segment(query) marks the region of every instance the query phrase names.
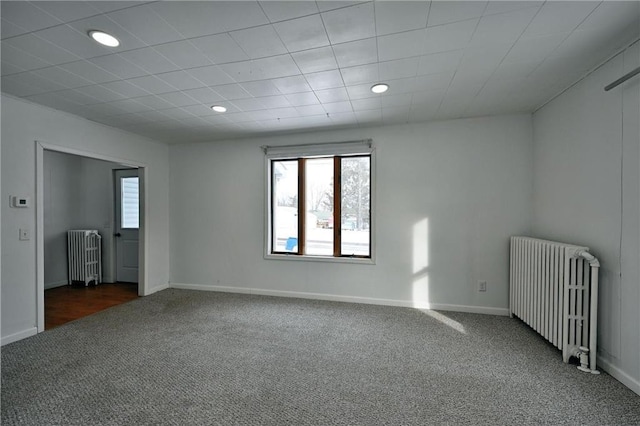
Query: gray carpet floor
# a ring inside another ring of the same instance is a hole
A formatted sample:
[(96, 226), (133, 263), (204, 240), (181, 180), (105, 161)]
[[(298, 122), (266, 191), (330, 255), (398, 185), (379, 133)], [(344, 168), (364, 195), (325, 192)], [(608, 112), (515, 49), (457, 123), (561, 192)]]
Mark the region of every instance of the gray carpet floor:
[(2, 425), (427, 425), (431, 424), (474, 425), (579, 424), (602, 425), (640, 425), (640, 397), (606, 374), (597, 376), (579, 372), (574, 365), (562, 364), (561, 353), (515, 318), (445, 312), (430, 313), (402, 308), (169, 289), (87, 317), (2, 348)]

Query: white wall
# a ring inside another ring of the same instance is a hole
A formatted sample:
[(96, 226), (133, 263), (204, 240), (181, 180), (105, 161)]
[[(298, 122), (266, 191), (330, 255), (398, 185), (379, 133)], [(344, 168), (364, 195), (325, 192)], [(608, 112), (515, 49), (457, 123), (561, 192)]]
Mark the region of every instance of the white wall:
[(588, 246), (601, 262), (599, 320), (599, 353), (605, 367), (628, 386), (640, 393), (640, 276), (639, 270), (640, 252), (640, 123), (640, 79), (636, 78), (609, 92), (604, 92), (603, 87), (640, 65), (640, 49), (637, 42), (632, 48), (614, 58), (569, 90), (534, 114), (534, 201), (533, 229), (536, 236)]
[(114, 282), (112, 262), (113, 258), (112, 250), (113, 246), (112, 227), (114, 207), (113, 180), (113, 169), (124, 167), (115, 163), (53, 151), (44, 150), (44, 220), (45, 288), (68, 284), (67, 255), (67, 229), (97, 229), (102, 237), (103, 282)]
[[(508, 239), (510, 235), (528, 233), (530, 226), (532, 175), (531, 116), (517, 115), (306, 134), (264, 139), (239, 140), (202, 144), (174, 145), (170, 147), (171, 243), (171, 285), (207, 289), (229, 287), (233, 291), (283, 292), (290, 295), (300, 293), (339, 299), (406, 305), (428, 301), (442, 308), (473, 310), (506, 314), (508, 306)], [(362, 265), (264, 259), (265, 170), (261, 145), (292, 144), (351, 140), (373, 138), (377, 158), (375, 208), (377, 251), (376, 265)], [(413, 248), (428, 245), (429, 256), (427, 268), (414, 264)], [(488, 280), (488, 291), (483, 294), (476, 291), (476, 280)], [(428, 220), (428, 235), (422, 232), (424, 220)]]
[[(144, 138), (64, 113), (2, 95), (1, 159), (2, 163), (2, 273), (2, 342), (6, 343), (33, 333), (36, 327), (36, 215), (35, 201), (36, 189), (36, 140), (112, 159), (146, 164), (146, 189), (148, 196), (148, 229), (149, 239), (147, 263), (148, 291), (152, 292), (167, 286), (169, 274), (168, 205), (168, 146)], [(34, 205), (27, 209), (9, 208), (9, 195), (29, 195)], [(32, 230), (32, 238), (28, 241), (18, 241), (18, 229), (23, 227)]]

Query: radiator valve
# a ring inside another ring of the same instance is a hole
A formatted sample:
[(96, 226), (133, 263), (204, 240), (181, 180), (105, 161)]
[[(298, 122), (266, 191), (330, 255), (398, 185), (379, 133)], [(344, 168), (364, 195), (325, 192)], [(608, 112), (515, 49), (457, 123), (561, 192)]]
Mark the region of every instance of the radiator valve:
[(590, 373), (595, 374), (600, 374), (600, 372), (596, 370), (591, 370), (589, 367), (589, 348), (580, 345), (579, 350), (579, 357), (578, 357), (581, 365), (577, 367), (581, 371)]

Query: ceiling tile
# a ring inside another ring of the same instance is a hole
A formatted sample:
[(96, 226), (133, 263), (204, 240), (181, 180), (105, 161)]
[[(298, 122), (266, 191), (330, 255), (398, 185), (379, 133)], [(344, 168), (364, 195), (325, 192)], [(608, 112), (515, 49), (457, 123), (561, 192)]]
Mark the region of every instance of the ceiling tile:
[(331, 46), (324, 47), (297, 52), (291, 54), (298, 67), (302, 73), (309, 73), (337, 69), (338, 65)]
[(46, 67), (52, 65), (49, 62), (28, 53), (18, 48), (13, 47), (8, 44), (7, 41), (2, 41), (1, 45), (2, 61), (24, 70), (31, 70)]
[(377, 35), (384, 35), (412, 30), (426, 28), (428, 15), (431, 2), (425, 1), (381, 1), (379, 2), (374, 2), (376, 23), (376, 29)]
[(319, 90), (340, 87), (344, 86), (340, 72), (337, 70), (330, 70), (321, 72), (306, 74), (305, 75), (306, 80), (313, 90)]
[(373, 37), (375, 36), (375, 20), (374, 16), (373, 3), (366, 3), (345, 8), (322, 13), (322, 17), (327, 33), (332, 44), (340, 43)]
[(205, 85), (212, 86), (223, 84), (233, 83), (235, 81), (217, 65), (212, 65), (214, 66), (209, 66), (190, 69), (186, 72), (190, 75), (205, 84)]
[(182, 2), (158, 2), (153, 5), (154, 11), (160, 15), (165, 21), (187, 38), (197, 37), (266, 24), (269, 22), (257, 2), (191, 2), (187, 8)]
[(537, 8), (541, 7), (544, 3), (544, 1), (537, 1), (519, 0), (514, 1), (489, 1), (484, 13), (484, 15), (497, 14), (523, 9), (530, 8)]
[(319, 15), (314, 15), (277, 23), (273, 25), (283, 43), (284, 43), (289, 52), (293, 52), (307, 49), (311, 49), (329, 45), (329, 40), (326, 33), (322, 20)]
[(249, 111), (253, 111), (266, 109), (266, 107), (259, 99), (253, 98), (249, 98), (245, 99), (237, 99), (230, 102), (240, 110), (245, 112)]
[(334, 45), (333, 48), (336, 60), (340, 68), (374, 63), (378, 61), (377, 43), (376, 38), (371, 38), (351, 42)]
[(173, 97), (175, 103), (176, 100), (175, 97), (180, 95), (183, 99), (183, 101), (188, 99), (188, 102), (178, 106), (190, 105), (194, 103), (191, 98), (203, 104), (210, 106), (216, 102), (224, 100), (224, 98), (212, 89), (207, 87), (205, 87), (196, 89), (186, 90), (182, 92), (173, 92), (176, 94), (165, 94), (164, 100), (165, 99)]
[(558, 2), (546, 2), (524, 32), (524, 36), (530, 37), (572, 31), (598, 6), (598, 2), (582, 2), (578, 1), (572, 2), (567, 2), (562, 1)]
[(213, 90), (217, 93), (225, 98), (225, 99), (230, 100), (242, 99), (251, 98), (251, 96), (240, 84), (232, 83), (234, 84), (221, 85), (213, 87)]
[(252, 96), (256, 97), (277, 95), (281, 94), (277, 87), (269, 80), (263, 80), (265, 81), (248, 82), (242, 83), (241, 87)]
[(284, 95), (278, 95), (276, 96), (271, 96), (261, 97), (260, 99), (267, 108), (277, 108), (290, 107), (291, 105)]
[(401, 94), (394, 94), (386, 95), (388, 94), (383, 95), (382, 99), (382, 103), (385, 108), (392, 107), (406, 107), (411, 106), (413, 97), (413, 93), (403, 93)]
[(101, 83), (100, 86), (107, 89), (126, 97), (134, 98), (148, 95), (148, 92), (128, 82), (123, 80)]
[(281, 41), (278, 35), (270, 24), (269, 25), (234, 31), (229, 34), (238, 44), (249, 57), (253, 59), (262, 58), (277, 55), (286, 54), (287, 50)]
[[(177, 91), (175, 92), (171, 92), (159, 94), (158, 97), (169, 102), (178, 107), (180, 107), (198, 104), (199, 102), (195, 99), (186, 93), (190, 93), (194, 92), (192, 91), (181, 92)], [(198, 90), (204, 90), (202, 89), (195, 89)]]
[(420, 75), (433, 74), (456, 69), (461, 61), (464, 50), (455, 50), (453, 51), (449, 51), (431, 54), (420, 57), (417, 74)]
[(477, 18), (483, 15), (487, 2), (485, 1), (433, 1), (431, 4), (431, 8), (429, 13), (428, 22), (429, 27)]
[(176, 89), (181, 90), (185, 90), (199, 88), (207, 85), (189, 75), (186, 71), (175, 71), (167, 73), (160, 74), (156, 74), (156, 76)]
[(69, 72), (59, 67), (50, 67), (32, 72), (36, 75), (61, 85), (67, 88), (75, 88), (94, 84), (92, 82)]
[(260, 4), (263, 10), (266, 14), (271, 22), (277, 22), (305, 16), (318, 13), (318, 8), (314, 1), (261, 1)]
[[(51, 64), (56, 65), (68, 62), (79, 60), (80, 57), (49, 42), (33, 34), (26, 34), (3, 41), (3, 46), (6, 45), (28, 52), (32, 55)], [(10, 57), (8, 62), (13, 63)], [(3, 57), (5, 53), (3, 48)]]
[(162, 110), (163, 114), (165, 114), (169, 117), (173, 119), (186, 119), (190, 118), (195, 117), (194, 115), (186, 111), (181, 108), (171, 108), (173, 109), (168, 109)]
[(491, 15), (482, 17), (472, 38), (472, 43), (483, 45), (493, 43), (513, 43), (521, 36), (538, 11), (536, 8), (530, 8), (497, 15)]
[(82, 94), (98, 100), (100, 102), (107, 102), (119, 100), (126, 98), (127, 97), (123, 95), (108, 89), (100, 85), (93, 85), (75, 89), (77, 93), (81, 93)]
[(171, 92), (176, 91), (173, 87), (167, 83), (154, 76), (144, 76), (142, 77), (138, 77), (127, 80), (128, 82), (137, 86), (145, 90), (151, 94), (159, 94)]
[(296, 110), (300, 116), (309, 116), (322, 115), (326, 115), (326, 112), (322, 105), (304, 105), (306, 106), (301, 106), (295, 107)]
[(18, 67), (8, 63), (2, 60), (1, 65), (1, 73), (2, 75), (6, 75), (13, 74), (25, 71), (24, 69)]
[(351, 100), (352, 108), (353, 106), (354, 111), (362, 111), (376, 109), (380, 109), (382, 106), (382, 101), (381, 97), (370, 97), (372, 98), (358, 99)]
[(318, 98), (316, 96), (313, 92), (304, 92), (302, 93), (298, 93), (285, 95), (285, 97), (289, 102), (293, 106), (299, 106), (314, 105), (319, 104)]
[(330, 103), (335, 102), (348, 101), (349, 99), (348, 93), (344, 87), (322, 90), (315, 91), (315, 94), (321, 103)]
[(554, 33), (556, 34), (534, 37), (522, 37), (515, 43), (504, 59), (504, 62), (510, 63), (517, 62), (532, 62), (534, 61), (541, 62), (547, 57), (565, 40), (569, 33)]
[(472, 69), (477, 67), (482, 68), (494, 68), (498, 66), (509, 51), (512, 46), (510, 43), (503, 44), (494, 43), (490, 45), (472, 48), (467, 48), (465, 51), (459, 67), (466, 69)]
[(193, 68), (203, 66), (211, 65), (212, 61), (203, 53), (194, 46), (191, 41), (179, 41), (155, 46), (154, 45), (153, 49), (173, 63), (179, 68), (184, 69)]
[(289, 54), (283, 55), (249, 61), (219, 65), (221, 69), (238, 82), (252, 81), (276, 78), (295, 75), (299, 74), (299, 69)]
[(272, 81), (281, 93), (285, 94), (312, 91), (304, 76), (300, 75), (298, 76), (294, 76), (276, 79)]
[(350, 101), (341, 101), (343, 102), (327, 103), (323, 103), (322, 105), (326, 112), (330, 114), (333, 114), (347, 112), (352, 112), (353, 110)]
[(127, 0), (113, 1), (96, 1), (88, 0), (89, 3), (98, 10), (103, 13), (111, 12), (117, 10), (124, 9), (137, 6), (148, 2), (150, 1), (131, 1)]
[(90, 62), (107, 71), (117, 76), (121, 79), (125, 79), (147, 75), (147, 72), (130, 61), (122, 57), (118, 54), (114, 54), (90, 59), (89, 62)]
[(93, 97), (79, 92), (76, 90), (65, 90), (63, 91), (56, 92), (56, 94), (70, 101), (77, 103), (81, 105), (88, 105), (98, 103), (100, 102), (99, 99)]
[(461, 49), (467, 47), (475, 29), (478, 21), (475, 19), (433, 27), (426, 30), (423, 53), (428, 54), (454, 50)]
[(248, 56), (235, 41), (226, 33), (224, 34), (220, 34), (196, 38), (189, 40), (192, 44), (211, 60), (215, 63), (218, 64), (248, 60)]
[(445, 72), (445, 73), (425, 75), (414, 78), (416, 79), (412, 82), (415, 84), (415, 91), (423, 91), (446, 90), (451, 82), (453, 76), (453, 72)]
[(370, 65), (365, 65), (340, 69), (345, 85), (355, 85), (365, 83), (373, 83), (379, 81), (379, 74), (378, 70), (379, 68), (378, 64), (368, 64)]
[(378, 52), (380, 61), (386, 61), (422, 55), (424, 52), (426, 30), (422, 29), (384, 36), (378, 38)]
[[(2, 17), (0, 26), (1, 34), (2, 39), (15, 36), (24, 34), (28, 32), (28, 31), (21, 27), (10, 22)], [(5, 4), (8, 2), (4, 2), (0, 4)]]
[(49, 82), (36, 75), (28, 72), (7, 76), (2, 78), (2, 91), (16, 96), (23, 97), (30, 96), (63, 89), (64, 87), (51, 82)]
[(94, 83), (103, 83), (118, 80), (119, 78), (115, 75), (104, 70), (93, 63), (83, 60), (60, 65), (59, 67), (74, 74), (84, 78)]
[(379, 76), (381, 81), (404, 78), (413, 77), (417, 76), (418, 65), (420, 61), (420, 57), (414, 57), (412, 58), (402, 59), (379, 63)]
[(368, 125), (377, 124), (381, 123), (382, 119), (382, 113), (380, 109), (375, 110), (355, 111), (354, 113), (359, 124), (364, 125)]
[(139, 49), (120, 53), (119, 55), (123, 58), (138, 65), (150, 74), (163, 73), (177, 70), (180, 68), (174, 64), (151, 47)]
[(91, 4), (94, 2), (86, 1), (33, 1), (32, 4), (43, 10), (62, 21), (67, 22), (90, 17), (102, 13)]
[(340, 9), (351, 6), (357, 5), (368, 0), (344, 1), (332, 0), (321, 0), (316, 2), (318, 8), (320, 12), (323, 12), (331, 10)]
[(3, 19), (19, 27), (23, 28), (26, 33), (61, 24), (61, 21), (32, 3), (24, 1), (3, 1), (0, 5)]
[(135, 100), (131, 99), (124, 99), (122, 100), (115, 101), (108, 103), (111, 105), (121, 109), (127, 113), (137, 113), (153, 109), (149, 106), (139, 103)]
[(184, 37), (170, 25), (156, 15), (152, 3), (126, 9), (108, 13), (107, 17), (148, 45), (155, 45), (180, 40)]

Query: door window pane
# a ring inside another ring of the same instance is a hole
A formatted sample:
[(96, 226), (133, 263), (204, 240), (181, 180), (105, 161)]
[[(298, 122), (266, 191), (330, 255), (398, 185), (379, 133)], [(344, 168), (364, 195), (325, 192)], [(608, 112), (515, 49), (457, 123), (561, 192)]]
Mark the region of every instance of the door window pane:
[(121, 228), (132, 229), (139, 229), (139, 177), (127, 177), (125, 178), (121, 178)]
[(333, 256), (333, 229), (334, 225), (333, 214), (333, 158), (315, 158), (306, 160), (305, 167), (305, 199), (306, 203), (305, 216), (305, 255)]
[(341, 255), (346, 256), (354, 255), (359, 256), (370, 256), (370, 156), (364, 157), (342, 157), (341, 162)]
[(273, 222), (272, 233), (273, 240), (272, 243), (273, 251), (278, 252), (297, 252), (298, 248), (298, 164), (297, 160), (289, 160), (285, 161), (272, 161), (272, 179), (273, 195), (272, 218)]

